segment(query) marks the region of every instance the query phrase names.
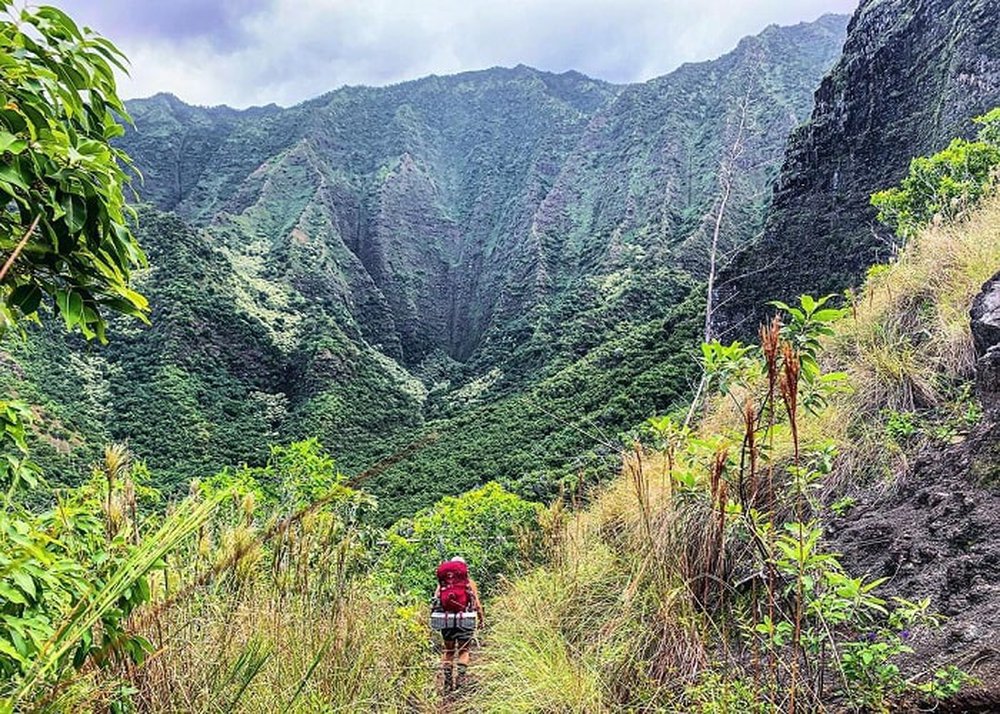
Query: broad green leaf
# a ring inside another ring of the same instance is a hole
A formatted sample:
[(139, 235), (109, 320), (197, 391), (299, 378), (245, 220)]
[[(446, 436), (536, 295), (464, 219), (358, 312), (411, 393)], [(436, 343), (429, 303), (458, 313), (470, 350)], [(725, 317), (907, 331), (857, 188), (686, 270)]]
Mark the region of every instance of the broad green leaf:
[(23, 175), (17, 166), (13, 163), (0, 163), (0, 180), (18, 187), (24, 190), (28, 190), (28, 186)]
[(812, 319), (819, 322), (831, 322), (841, 318), (849, 311), (840, 309), (828, 308), (816, 312), (812, 315)]
[(22, 152), (27, 146), (27, 142), (14, 135), (4, 131), (0, 131), (0, 155), (4, 152), (9, 152), (16, 155)]
[(0, 582), (0, 600), (5, 600), (16, 604), (25, 605), (27, 604), (27, 600), (21, 591), (4, 582)]
[(34, 599), (36, 595), (36, 591), (34, 581), (27, 573), (22, 570), (15, 570), (10, 573), (10, 576), (14, 583), (29, 597)]
[(37, 16), (49, 20), (65, 32), (70, 36), (79, 39), (83, 38), (79, 29), (73, 20), (65, 13), (57, 8), (50, 6), (41, 6), (36, 12)]
[(74, 194), (69, 194), (64, 196), (61, 202), (62, 207), (65, 212), (65, 219), (68, 229), (74, 233), (79, 232), (85, 224), (87, 215), (85, 203), (79, 197)]
[(11, 642), (0, 636), (0, 654), (5, 654), (21, 664), (27, 664), (28, 660)]
[(84, 305), (83, 300), (80, 294), (74, 291), (59, 291), (57, 294), (57, 305), (60, 312), (63, 316), (67, 330), (78, 324), (79, 324), (83, 316), (83, 309)]

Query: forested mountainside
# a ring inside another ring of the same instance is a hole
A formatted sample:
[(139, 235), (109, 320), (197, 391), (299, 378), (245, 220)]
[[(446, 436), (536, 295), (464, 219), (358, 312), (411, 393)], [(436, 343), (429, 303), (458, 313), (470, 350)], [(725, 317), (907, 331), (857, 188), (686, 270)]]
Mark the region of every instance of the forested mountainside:
[(698, 370), (690, 349), (700, 340), (707, 242), (718, 199), (720, 162), (728, 154), (737, 170), (722, 235), (725, 251), (758, 233), (788, 132), (810, 114), (813, 88), (839, 55), (847, 18), (829, 15), (813, 23), (767, 29), (717, 60), (690, 65), (641, 85), (613, 86), (572, 72), (555, 75), (521, 66), (419, 80), (384, 88), (347, 87), (286, 110), (275, 106), (246, 110), (191, 107), (166, 94), (128, 104), (136, 124), (121, 141), (142, 173), (139, 236), (152, 265), (138, 283), (153, 307), (151, 328), (121, 325), (109, 348), (99, 350), (55, 331), (36, 335), (4, 357), (3, 378), (38, 408), (40, 429), (36, 454), (50, 472), (72, 480), (107, 440), (126, 440), (165, 484), (179, 484), (227, 464), (264, 461), (269, 443), (316, 435), (351, 473), (432, 431), (439, 439), (366, 486), (383, 499), (382, 518), (394, 517), (495, 477), (538, 496), (553, 491), (562, 475), (588, 472), (616, 454), (616, 434), (687, 395)]
[(998, 0), (865, 0), (851, 19), (842, 57), (817, 90), (812, 118), (792, 134), (762, 240), (747, 244), (721, 280), (719, 322), (720, 327), (736, 330), (729, 337), (754, 331), (764, 304), (771, 299), (789, 299), (803, 292), (837, 292), (857, 284), (868, 266), (891, 258), (896, 240), (887, 228), (878, 225), (869, 198), (875, 189), (894, 184), (904, 176), (911, 158), (942, 149), (954, 136), (971, 137), (977, 131), (970, 119), (1000, 103), (1000, 34), (996, 30), (1000, 9)]

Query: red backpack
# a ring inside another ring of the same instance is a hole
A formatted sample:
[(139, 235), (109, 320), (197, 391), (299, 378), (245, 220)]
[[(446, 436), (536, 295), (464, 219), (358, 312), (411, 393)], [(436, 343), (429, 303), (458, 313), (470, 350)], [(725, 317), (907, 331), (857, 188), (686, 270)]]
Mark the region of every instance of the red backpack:
[(472, 603), (472, 594), (467, 564), (457, 561), (446, 561), (439, 566), (436, 573), (440, 588), (439, 597), (442, 609), (446, 612), (458, 613), (468, 611)]

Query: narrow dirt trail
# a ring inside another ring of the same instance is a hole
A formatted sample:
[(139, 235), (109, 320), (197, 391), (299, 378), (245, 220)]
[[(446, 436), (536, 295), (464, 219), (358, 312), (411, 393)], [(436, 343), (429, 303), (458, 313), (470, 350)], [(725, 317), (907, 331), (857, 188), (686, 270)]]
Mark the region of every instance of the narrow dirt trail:
[(480, 710), (476, 703), (476, 694), (480, 679), (481, 665), (487, 649), (485, 639), (481, 633), (478, 633), (472, 646), (470, 663), (464, 684), (461, 688), (450, 692), (444, 692), (443, 677), (441, 672), (440, 647), (436, 651), (436, 657), (434, 661), (436, 690), (437, 694), (435, 711), (439, 714), (477, 714)]

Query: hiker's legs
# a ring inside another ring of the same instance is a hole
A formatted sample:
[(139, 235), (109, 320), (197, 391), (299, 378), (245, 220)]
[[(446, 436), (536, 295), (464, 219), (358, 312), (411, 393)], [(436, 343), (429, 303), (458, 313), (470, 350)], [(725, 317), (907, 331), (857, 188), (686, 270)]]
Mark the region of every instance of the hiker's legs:
[(456, 687), (460, 687), (464, 685), (471, 654), (471, 639), (457, 642), (457, 676), (455, 681)]
[(468, 666), (471, 656), (471, 640), (465, 640), (457, 643), (457, 661), (460, 666)]
[(455, 660), (456, 640), (449, 640), (445, 639), (442, 654), (442, 664), (450, 664)]
[(452, 689), (454, 684), (453, 671), (453, 665), (455, 657), (456, 641), (445, 639), (442, 653), (442, 667), (444, 688), (446, 692)]

